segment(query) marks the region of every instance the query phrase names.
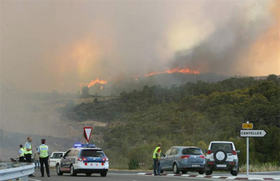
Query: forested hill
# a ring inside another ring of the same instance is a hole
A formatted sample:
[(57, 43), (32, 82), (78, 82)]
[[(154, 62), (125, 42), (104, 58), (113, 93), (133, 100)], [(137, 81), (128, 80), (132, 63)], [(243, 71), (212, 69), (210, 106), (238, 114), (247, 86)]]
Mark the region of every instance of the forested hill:
[(94, 120), (108, 122), (106, 127), (95, 128), (98, 134), (103, 135), (103, 141), (98, 140), (107, 153), (112, 162), (113, 166), (124, 167), (128, 165), (137, 167), (139, 162), (144, 167), (148, 168), (151, 164), (151, 154), (154, 147), (157, 143), (162, 143), (164, 152), (169, 147), (173, 145), (194, 145), (206, 149), (210, 141), (215, 140), (233, 140), (240, 151), (240, 161), (245, 163), (245, 139), (239, 137), (242, 122), (249, 121), (254, 122), (254, 129), (264, 129), (268, 134), (263, 138), (259, 138), (251, 139), (251, 161), (255, 163), (272, 162), (279, 164), (280, 155), (280, 80), (276, 75), (270, 75), (264, 80), (258, 80), (251, 78), (231, 78), (220, 82), (212, 83), (201, 82), (193, 83), (187, 83), (183, 85), (169, 88), (163, 88), (158, 86), (146, 87), (141, 90), (137, 90), (130, 92), (122, 92), (119, 98), (105, 101), (100, 101), (96, 100), (90, 103), (83, 103), (67, 111), (68, 118), (79, 121)]

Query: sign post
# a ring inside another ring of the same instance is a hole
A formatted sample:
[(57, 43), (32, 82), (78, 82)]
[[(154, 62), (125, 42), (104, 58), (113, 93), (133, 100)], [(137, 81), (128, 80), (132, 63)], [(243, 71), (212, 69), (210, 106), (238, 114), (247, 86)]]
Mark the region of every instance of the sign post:
[(84, 136), (87, 142), (88, 143), (89, 143), (91, 136), (93, 128), (91, 127), (84, 127)]
[(263, 130), (252, 130), (253, 128), (253, 123), (249, 123), (249, 120), (247, 123), (243, 123), (242, 125), (242, 129), (244, 130), (240, 130), (240, 136), (242, 137), (246, 137), (246, 153), (247, 151), (246, 162), (247, 167), (246, 170), (247, 176), (249, 176), (249, 138), (252, 137), (264, 137), (266, 134), (267, 133)]

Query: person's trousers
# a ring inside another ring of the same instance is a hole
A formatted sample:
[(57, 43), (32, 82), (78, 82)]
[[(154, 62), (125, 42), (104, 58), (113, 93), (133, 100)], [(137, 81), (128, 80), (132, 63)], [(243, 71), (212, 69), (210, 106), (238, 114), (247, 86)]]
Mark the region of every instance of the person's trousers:
[(154, 171), (154, 175), (160, 175), (161, 170), (160, 169), (160, 163), (158, 159), (153, 159), (154, 163), (154, 167), (153, 165)]
[(44, 177), (44, 166), (45, 164), (47, 176), (49, 177), (50, 175), (49, 168), (48, 157), (44, 158), (40, 158), (40, 164), (41, 168), (40, 166), (41, 176)]
[(25, 157), (23, 156), (21, 157), (19, 157), (19, 162), (25, 162)]
[(32, 161), (32, 154), (27, 154), (23, 155), (25, 156), (25, 161), (31, 163)]

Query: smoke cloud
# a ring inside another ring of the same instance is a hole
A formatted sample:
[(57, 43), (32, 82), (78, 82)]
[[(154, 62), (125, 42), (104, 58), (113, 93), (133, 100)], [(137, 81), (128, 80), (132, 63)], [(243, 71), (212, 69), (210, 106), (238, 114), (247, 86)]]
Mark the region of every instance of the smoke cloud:
[[(144, 0), (138, 1), (122, 0), (88, 1), (90, 0), (72, 1), (1, 0), (0, 4), (1, 48), (1, 81), (17, 89), (44, 91), (58, 90), (74, 92), (79, 90), (79, 85), (97, 78), (111, 80), (125, 77), (142, 75), (154, 71), (161, 71), (179, 65), (194, 67), (206, 72), (259, 75), (270, 73), (279, 74), (279, 55), (274, 56), (262, 61), (261, 65), (265, 65), (266, 71), (257, 70), (258, 61), (252, 55), (259, 48), (254, 48), (267, 31), (274, 27), (277, 22), (276, 11), (272, 8), (278, 5), (272, 0), (254, 0), (242, 1), (230, 0), (226, 1), (218, 0), (209, 1), (203, 0), (177, 0), (173, 1), (167, 0)], [(279, 37), (277, 33), (274, 38), (274, 42), (279, 45)], [(248, 67), (248, 62), (253, 62), (254, 66)]]

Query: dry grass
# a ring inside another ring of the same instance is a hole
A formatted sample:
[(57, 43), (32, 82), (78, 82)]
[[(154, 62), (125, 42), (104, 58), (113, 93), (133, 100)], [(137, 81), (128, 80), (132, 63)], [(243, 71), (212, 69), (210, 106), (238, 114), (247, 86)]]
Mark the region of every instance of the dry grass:
[[(249, 167), (250, 172), (265, 172), (274, 171), (278, 171), (280, 170), (280, 166), (275, 163), (262, 163), (264, 164), (260, 164), (250, 165), (250, 169)], [(241, 165), (240, 168), (240, 172), (246, 172), (246, 165)]]

